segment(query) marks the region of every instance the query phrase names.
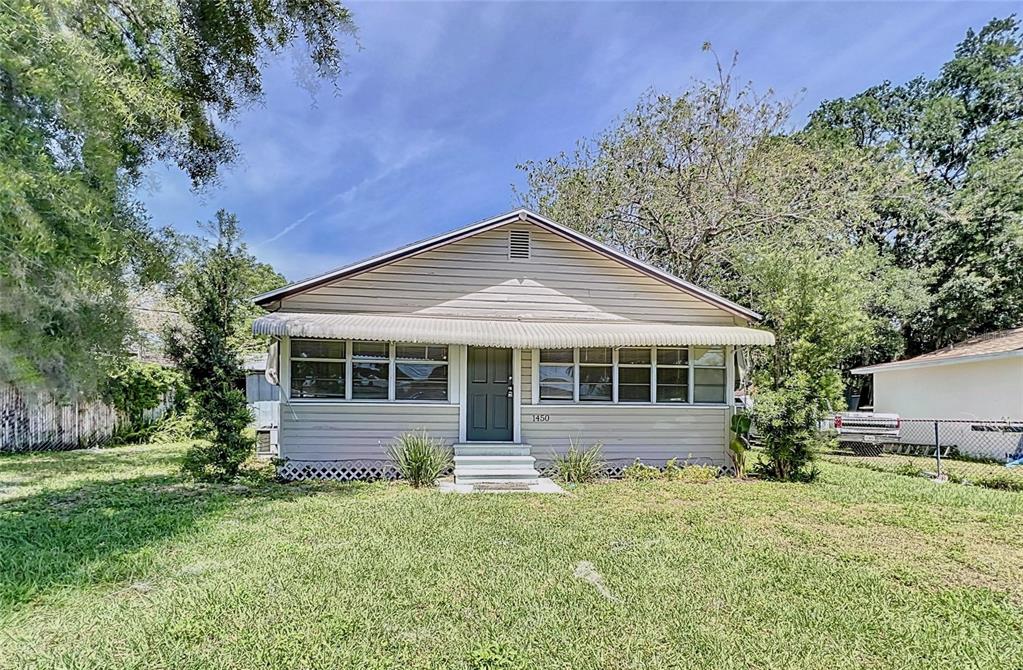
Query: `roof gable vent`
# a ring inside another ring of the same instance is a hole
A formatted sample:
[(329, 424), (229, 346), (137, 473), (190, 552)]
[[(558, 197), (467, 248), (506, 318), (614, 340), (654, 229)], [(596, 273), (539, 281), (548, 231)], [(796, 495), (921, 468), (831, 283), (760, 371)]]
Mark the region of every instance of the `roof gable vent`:
[(531, 233), (527, 230), (511, 230), (508, 234), (508, 255), (509, 259), (529, 259), (531, 255)]

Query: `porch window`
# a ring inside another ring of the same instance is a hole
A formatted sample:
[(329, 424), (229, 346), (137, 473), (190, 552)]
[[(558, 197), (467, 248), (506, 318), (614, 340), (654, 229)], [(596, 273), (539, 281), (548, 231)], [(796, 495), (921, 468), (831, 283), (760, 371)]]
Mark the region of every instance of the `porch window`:
[(694, 403), (724, 403), (726, 399), (726, 358), (724, 348), (716, 347), (693, 347)]
[(579, 350), (579, 400), (584, 402), (589, 401), (602, 401), (607, 402), (612, 400), (613, 362), (611, 348), (586, 348)]
[(697, 404), (723, 404), (727, 402), (727, 382), (726, 349), (722, 347), (658, 347), (654, 348), (626, 347), (615, 350), (608, 348), (588, 348), (539, 350), (537, 367), (540, 402), (587, 402)]
[(398, 344), (395, 349), (395, 400), (425, 400), (446, 401), (448, 396), (448, 350), (447, 346), (431, 345), (414, 345)]
[(623, 348), (618, 351), (618, 402), (651, 402), (651, 350), (639, 348)]
[(390, 372), (391, 363), (390, 361), (389, 344), (385, 342), (366, 342), (354, 341), (352, 345), (352, 386), (351, 391), (353, 399), (368, 399), (385, 400), (389, 398)]
[(395, 344), (384, 342), (306, 339), (294, 339), (290, 341), (291, 352), (290, 379), (291, 398), (318, 398), (340, 400), (401, 400), (446, 402), (448, 398), (449, 366), (448, 346), (433, 344)]
[(341, 341), (327, 340), (291, 340), (291, 377), (290, 382), (291, 396), (297, 398), (344, 398), (346, 371), (345, 342)]
[(657, 391), (656, 400), (660, 403), (689, 403), (689, 348), (657, 348)]
[(553, 400), (572, 401), (575, 396), (575, 358), (573, 349), (546, 349), (540, 351), (538, 373), (539, 392), (541, 400)]

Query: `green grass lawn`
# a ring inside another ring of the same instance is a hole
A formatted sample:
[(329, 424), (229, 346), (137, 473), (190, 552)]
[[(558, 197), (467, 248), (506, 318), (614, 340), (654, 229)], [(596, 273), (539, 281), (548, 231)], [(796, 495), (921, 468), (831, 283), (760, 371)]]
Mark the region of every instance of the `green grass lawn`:
[[(578, 487), (568, 496), (445, 494), (390, 484), (259, 484), (219, 487), (184, 483), (175, 469), (181, 446), (163, 445), (84, 452), (0, 457), (0, 665), (4, 668), (861, 668), (1023, 668), (1023, 496), (824, 463), (822, 481), (808, 486), (722, 480), (708, 484), (615, 482)], [(583, 561), (593, 565), (604, 589), (577, 574)]]

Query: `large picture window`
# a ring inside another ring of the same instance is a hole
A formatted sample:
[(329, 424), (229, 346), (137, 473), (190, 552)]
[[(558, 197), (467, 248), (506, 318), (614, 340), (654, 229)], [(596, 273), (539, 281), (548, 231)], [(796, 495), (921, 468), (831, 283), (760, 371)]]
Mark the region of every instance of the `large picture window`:
[(723, 404), (727, 402), (727, 382), (726, 349), (722, 347), (695, 347), (658, 347), (654, 348), (626, 347), (615, 350), (608, 348), (588, 348), (539, 350), (537, 366), (540, 402), (596, 402), (690, 404)]
[(446, 402), (448, 398), (448, 346), (432, 344), (392, 344), (387, 342), (301, 339), (291, 339), (291, 397), (295, 399), (314, 398), (373, 401), (433, 401)]

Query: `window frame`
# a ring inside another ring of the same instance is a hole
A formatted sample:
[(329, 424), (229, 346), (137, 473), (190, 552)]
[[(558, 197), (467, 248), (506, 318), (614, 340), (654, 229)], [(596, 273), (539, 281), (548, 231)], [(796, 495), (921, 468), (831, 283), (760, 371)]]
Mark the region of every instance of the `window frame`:
[[(572, 399), (541, 399), (539, 374), (541, 349), (532, 349), (532, 385), (533, 391), (532, 404), (548, 406), (565, 405), (597, 406), (615, 404), (638, 406), (658, 406), (682, 408), (713, 408), (734, 406), (731, 387), (734, 383), (732, 360), (735, 349), (729, 345), (689, 345), (685, 346), (659, 347), (663, 349), (686, 349), (688, 353), (687, 365), (658, 365), (657, 360), (658, 347), (612, 347), (612, 399), (608, 401), (580, 400), (579, 391), (579, 367), (589, 365), (580, 361), (580, 350), (590, 348), (600, 349), (606, 347), (571, 347), (573, 354), (574, 391)], [(650, 351), (650, 401), (619, 400), (619, 368), (647, 368), (642, 364), (621, 363), (619, 353), (621, 349), (644, 349)], [(683, 402), (657, 402), (658, 367), (685, 369), (687, 382), (687, 400)], [(697, 368), (725, 370), (724, 402), (695, 402), (695, 372)], [(696, 347), (721, 350), (725, 363), (721, 366), (695, 365), (694, 351)], [(569, 349), (569, 347), (558, 347), (558, 349)], [(607, 364), (591, 364), (597, 366)]]
[[(419, 343), (387, 341), (388, 358), (376, 358), (364, 356), (354, 356), (354, 343), (370, 341), (346, 339), (302, 337), (289, 338), (287, 340), (287, 402), (304, 403), (314, 402), (324, 403), (379, 404), (383, 403), (440, 405), (457, 403), (458, 387), (452, 387), (452, 371), (458, 375), (459, 366), (452, 366), (453, 345), (429, 342), (426, 346), (444, 347), (447, 351), (447, 360), (424, 360), (415, 362), (429, 363), (447, 366), (447, 385), (445, 389), (445, 398), (440, 400), (414, 399), (410, 400), (396, 399), (396, 350), (398, 345), (425, 346)], [(345, 386), (344, 397), (329, 396), (311, 397), (293, 397), (291, 392), (292, 378), (292, 365), (294, 361), (343, 362), (345, 375)], [(353, 380), (353, 364), (360, 362), (386, 363), (388, 371), (388, 391), (387, 398), (354, 398), (352, 390)], [(292, 356), (294, 341), (321, 341), (341, 341), (345, 359), (300, 358)], [(404, 361), (412, 359), (400, 359)]]

